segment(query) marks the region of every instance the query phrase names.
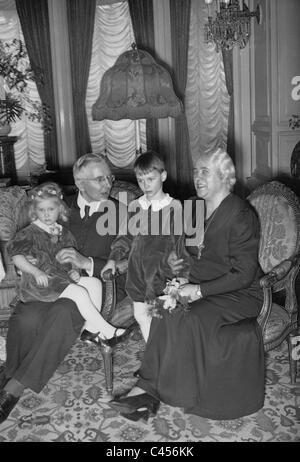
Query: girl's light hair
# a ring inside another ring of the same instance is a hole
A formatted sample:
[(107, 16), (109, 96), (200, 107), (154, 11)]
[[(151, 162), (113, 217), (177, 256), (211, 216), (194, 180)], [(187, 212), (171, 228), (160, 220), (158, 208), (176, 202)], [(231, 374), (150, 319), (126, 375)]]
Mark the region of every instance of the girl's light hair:
[(76, 159), (78, 160), (73, 164), (73, 176), (75, 180), (80, 178), (80, 174), (81, 170), (88, 166), (88, 165), (92, 163), (95, 164), (103, 164), (103, 163), (110, 169), (107, 159), (105, 155), (101, 153), (88, 153)]
[(231, 158), (228, 154), (224, 149), (219, 148), (211, 153), (200, 154), (199, 159), (209, 161), (213, 164), (215, 168), (217, 173), (223, 182), (226, 183), (231, 191), (236, 182), (235, 167)]
[(69, 210), (67, 206), (63, 200), (63, 195), (61, 187), (57, 184), (53, 182), (46, 182), (34, 188), (30, 191), (29, 217), (31, 221), (37, 220), (36, 209), (36, 205), (38, 201), (49, 199), (55, 199), (60, 208), (59, 218), (63, 221), (68, 221)]

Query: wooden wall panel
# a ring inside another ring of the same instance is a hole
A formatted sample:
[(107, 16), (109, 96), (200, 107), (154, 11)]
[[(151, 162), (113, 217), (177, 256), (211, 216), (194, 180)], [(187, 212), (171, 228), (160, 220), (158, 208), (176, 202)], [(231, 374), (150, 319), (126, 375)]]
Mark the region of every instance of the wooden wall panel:
[[(252, 59), (251, 76), (251, 83), (249, 90), (252, 109), (252, 122), (251, 126), (253, 139), (251, 150), (252, 165), (251, 184), (255, 186), (255, 179), (258, 183), (283, 174), (290, 174), (290, 163), (291, 155), (295, 145), (300, 139), (300, 129), (295, 130), (289, 129), (289, 120), (292, 114), (300, 114), (300, 0), (252, 0), (252, 4), (255, 9), (257, 2), (261, 6), (263, 13), (263, 23), (254, 27), (253, 41), (254, 45), (251, 50)], [(292, 98), (293, 87), (295, 100)], [(298, 83), (299, 89), (295, 88)]]
[(291, 114), (300, 114), (300, 100), (295, 102), (292, 98), (292, 79), (296, 76), (300, 76), (300, 0), (277, 0), (277, 24), (276, 24), (278, 44), (278, 107), (278, 124), (282, 125), (286, 125)]

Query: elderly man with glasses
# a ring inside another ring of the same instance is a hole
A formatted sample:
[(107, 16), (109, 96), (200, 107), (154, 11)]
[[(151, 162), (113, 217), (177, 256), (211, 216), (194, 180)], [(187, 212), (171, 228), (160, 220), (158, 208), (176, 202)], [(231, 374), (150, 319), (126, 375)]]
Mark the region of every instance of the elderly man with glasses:
[[(7, 337), (7, 355), (5, 368), (0, 375), (0, 424), (6, 419), (20, 398), (25, 388), (29, 388), (37, 393), (41, 391), (53, 374), (80, 334), (84, 325), (84, 321), (74, 302), (68, 299), (60, 298), (54, 303), (36, 301), (38, 302), (19, 303), (9, 321), (9, 327)], [(70, 262), (79, 269), (83, 270), (90, 276), (99, 276), (101, 271), (107, 260), (110, 250), (110, 246), (118, 231), (118, 223), (116, 223), (115, 234), (99, 235), (96, 225), (98, 219), (105, 211), (105, 202), (107, 203), (114, 178), (104, 156), (97, 154), (86, 154), (77, 160), (73, 169), (73, 173), (78, 192), (71, 207), (70, 228), (77, 241), (77, 249), (73, 248), (62, 249), (57, 256), (59, 262)], [(117, 279), (117, 298), (120, 300), (125, 297), (125, 275)], [(109, 198), (113, 202), (118, 213), (119, 202)], [(121, 216), (116, 212), (115, 217)]]
[[(61, 250), (57, 256), (60, 263), (64, 263), (69, 262), (79, 269), (85, 270), (89, 276), (95, 276), (99, 277), (101, 270), (106, 263), (109, 255), (112, 242), (116, 235), (111, 233), (104, 235), (99, 235), (97, 228), (97, 221), (102, 214), (107, 212), (105, 205), (108, 199), (113, 202), (116, 210), (116, 231), (119, 227), (118, 218), (121, 214), (119, 212), (119, 202), (109, 196), (114, 179), (109, 166), (104, 156), (100, 154), (86, 154), (78, 159), (73, 167), (73, 174), (75, 183), (78, 189), (78, 193), (71, 206), (70, 224), (70, 228), (76, 239), (77, 243), (77, 249), (71, 248)], [(125, 275), (118, 280), (117, 289), (117, 298), (122, 299), (126, 295), (124, 290), (125, 282)]]

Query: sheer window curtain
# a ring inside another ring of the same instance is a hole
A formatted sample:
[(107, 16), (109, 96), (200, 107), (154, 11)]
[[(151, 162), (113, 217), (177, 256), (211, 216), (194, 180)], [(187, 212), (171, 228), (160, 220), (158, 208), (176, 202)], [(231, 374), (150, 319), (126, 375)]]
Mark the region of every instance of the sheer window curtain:
[[(19, 137), (14, 146), (17, 175), (27, 176), (44, 168), (45, 162), (44, 137), (43, 130), (39, 122), (29, 121), (24, 113), (22, 119), (18, 119), (16, 123), (11, 124), (12, 129), (9, 136), (15, 136)], [(0, 40), (9, 41), (17, 38), (24, 42), (24, 38), (22, 32), (16, 8), (15, 0), (0, 0)], [(28, 88), (30, 96), (32, 100), (41, 101), (35, 82), (29, 82)]]
[(191, 0), (190, 34), (189, 41), (187, 87), (186, 85), (185, 103), (186, 115), (188, 123), (190, 140), (190, 145), (193, 162), (197, 161), (200, 152), (208, 152), (220, 145), (227, 147), (227, 138), (230, 97), (227, 90), (222, 53), (216, 53), (213, 45), (206, 45), (204, 42), (204, 25), (207, 19), (207, 8), (204, 1), (195, 0)]
[[(126, 119), (118, 121), (105, 120), (103, 121), (93, 121), (91, 115), (91, 109), (99, 94), (101, 80), (104, 73), (107, 69), (113, 66), (117, 58), (125, 51), (131, 49), (131, 44), (135, 41), (129, 9), (128, 1), (106, 5), (102, 5), (98, 2), (96, 8), (92, 55), (87, 89), (86, 102), (86, 107), (88, 118), (88, 123), (91, 142), (93, 152), (106, 152), (109, 161), (115, 166), (121, 168), (131, 167), (135, 159), (136, 140), (135, 125), (134, 121)], [(141, 147), (143, 151), (146, 151), (146, 124), (144, 119), (141, 119), (140, 124)]]

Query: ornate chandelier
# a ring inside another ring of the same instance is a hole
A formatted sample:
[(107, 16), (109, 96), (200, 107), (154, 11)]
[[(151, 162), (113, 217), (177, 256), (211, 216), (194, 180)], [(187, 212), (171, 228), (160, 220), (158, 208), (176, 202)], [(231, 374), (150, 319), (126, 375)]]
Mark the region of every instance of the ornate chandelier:
[(258, 24), (261, 24), (261, 9), (259, 5), (257, 6), (256, 11), (251, 12), (242, 0), (204, 0), (208, 8), (208, 21), (205, 27), (205, 39), (206, 43), (215, 43), (217, 53), (218, 52), (223, 49), (230, 50), (236, 45), (243, 49), (247, 44), (251, 34), (251, 17), (256, 17)]

